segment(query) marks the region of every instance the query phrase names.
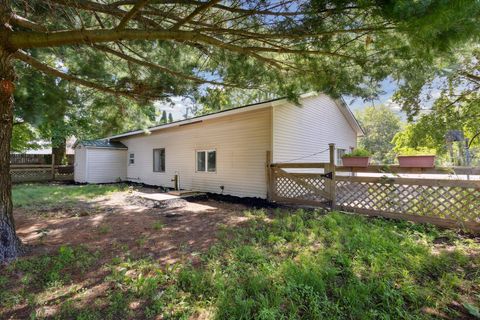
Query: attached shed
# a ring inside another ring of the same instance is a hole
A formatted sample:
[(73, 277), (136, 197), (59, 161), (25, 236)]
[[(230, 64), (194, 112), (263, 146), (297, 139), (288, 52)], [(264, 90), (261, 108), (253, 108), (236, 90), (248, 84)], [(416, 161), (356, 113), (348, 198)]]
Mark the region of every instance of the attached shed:
[(126, 163), (127, 161), (127, 147), (122, 143), (118, 141), (100, 140), (92, 140), (88, 141), (81, 141), (75, 144), (74, 148), (75, 152), (74, 177), (75, 182), (84, 183), (109, 183), (121, 181), (126, 179), (127, 171)]

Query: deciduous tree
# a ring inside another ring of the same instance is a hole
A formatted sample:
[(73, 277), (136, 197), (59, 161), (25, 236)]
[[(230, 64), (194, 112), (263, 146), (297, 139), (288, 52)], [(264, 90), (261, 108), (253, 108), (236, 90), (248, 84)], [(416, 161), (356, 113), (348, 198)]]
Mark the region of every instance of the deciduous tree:
[(392, 163), (395, 157), (392, 151), (393, 151), (394, 144), (392, 141), (393, 137), (401, 130), (401, 121), (400, 116), (384, 105), (379, 106), (370, 106), (359, 112), (357, 112), (356, 116), (365, 132), (365, 135), (360, 139), (359, 143), (360, 147), (364, 148), (371, 152), (374, 160), (380, 163)]

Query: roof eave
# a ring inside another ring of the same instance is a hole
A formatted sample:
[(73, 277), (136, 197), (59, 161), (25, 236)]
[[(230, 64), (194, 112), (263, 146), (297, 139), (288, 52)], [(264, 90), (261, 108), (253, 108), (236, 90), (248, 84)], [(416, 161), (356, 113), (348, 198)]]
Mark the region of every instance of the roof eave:
[(340, 103), (342, 105), (343, 109), (345, 112), (342, 112), (346, 117), (350, 119), (349, 123), (352, 125), (352, 123), (355, 131), (356, 131), (357, 137), (361, 137), (365, 135), (365, 131), (364, 130), (361, 126), (359, 122), (343, 98), (344, 97), (341, 97), (337, 99)]
[(250, 111), (261, 109), (268, 107), (274, 106), (280, 103), (283, 103), (287, 99), (278, 99), (280, 100), (275, 100), (257, 104), (245, 107), (234, 108), (223, 112), (210, 114), (205, 115), (184, 120), (174, 122), (157, 126), (147, 129), (134, 131), (122, 134), (115, 135), (105, 138), (109, 140), (123, 138), (136, 135), (143, 134), (148, 134), (152, 132), (174, 127), (176, 127), (201, 121), (213, 119), (226, 116), (233, 115)]

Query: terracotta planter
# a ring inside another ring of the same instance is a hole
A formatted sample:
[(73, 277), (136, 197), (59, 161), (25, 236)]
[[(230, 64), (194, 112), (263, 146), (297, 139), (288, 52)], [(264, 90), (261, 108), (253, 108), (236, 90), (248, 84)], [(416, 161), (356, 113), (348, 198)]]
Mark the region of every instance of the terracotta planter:
[(350, 167), (368, 167), (369, 163), (370, 157), (342, 157), (342, 160), (343, 166)]
[(433, 155), (420, 155), (416, 156), (399, 156), (397, 157), (399, 162), (400, 167), (419, 168), (431, 168), (435, 166), (435, 156)]

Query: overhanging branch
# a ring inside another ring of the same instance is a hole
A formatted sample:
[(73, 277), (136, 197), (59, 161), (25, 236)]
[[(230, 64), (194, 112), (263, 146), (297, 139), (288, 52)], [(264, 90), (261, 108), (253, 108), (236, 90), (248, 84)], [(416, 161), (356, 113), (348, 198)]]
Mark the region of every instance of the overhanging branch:
[(66, 45), (71, 45), (90, 44), (110, 42), (125, 40), (168, 40), (180, 42), (190, 41), (196, 43), (205, 43), (220, 48), (250, 56), (258, 60), (271, 65), (279, 69), (283, 69), (280, 65), (272, 59), (267, 58), (252, 51), (247, 48), (230, 44), (209, 36), (190, 31), (181, 31), (177, 30), (173, 31), (165, 30), (144, 30), (126, 29), (122, 30), (103, 29), (99, 30), (81, 30), (52, 32), (48, 33), (36, 32), (12, 32), (7, 37), (7, 42), (9, 47), (18, 49), (52, 47)]
[(205, 83), (222, 86), (231, 87), (242, 87), (234, 84), (214, 81), (208, 80), (175, 71), (160, 65), (147, 61), (138, 59), (123, 53), (115, 50), (107, 46), (103, 45), (93, 45), (93, 47), (97, 49), (111, 54), (130, 62), (147, 67), (161, 71), (177, 77), (198, 83)]
[(27, 19), (16, 14), (12, 14), (10, 21), (12, 24), (25, 28), (36, 31), (42, 32), (47, 31), (47, 28)]
[(128, 21), (134, 17), (141, 9), (144, 5), (145, 6), (148, 1), (149, 0), (140, 0), (142, 1), (137, 1), (134, 6), (122, 19), (119, 23), (116, 28), (118, 30), (122, 29), (127, 25)]
[(62, 72), (43, 63), (27, 54), (26, 52), (19, 50), (14, 55), (15, 58), (22, 61), (36, 69), (46, 74), (66, 80), (79, 84), (88, 88), (94, 89), (98, 91), (110, 94), (123, 96), (132, 99), (137, 99), (138, 97), (133, 93), (128, 92), (120, 90), (116, 90), (93, 82), (82, 79), (66, 73)]
[(211, 1), (201, 4), (191, 13), (186, 17), (177, 22), (171, 29), (172, 30), (177, 30), (184, 24), (190, 21), (197, 15), (201, 12), (206, 10), (218, 3), (221, 0), (211, 0)]

